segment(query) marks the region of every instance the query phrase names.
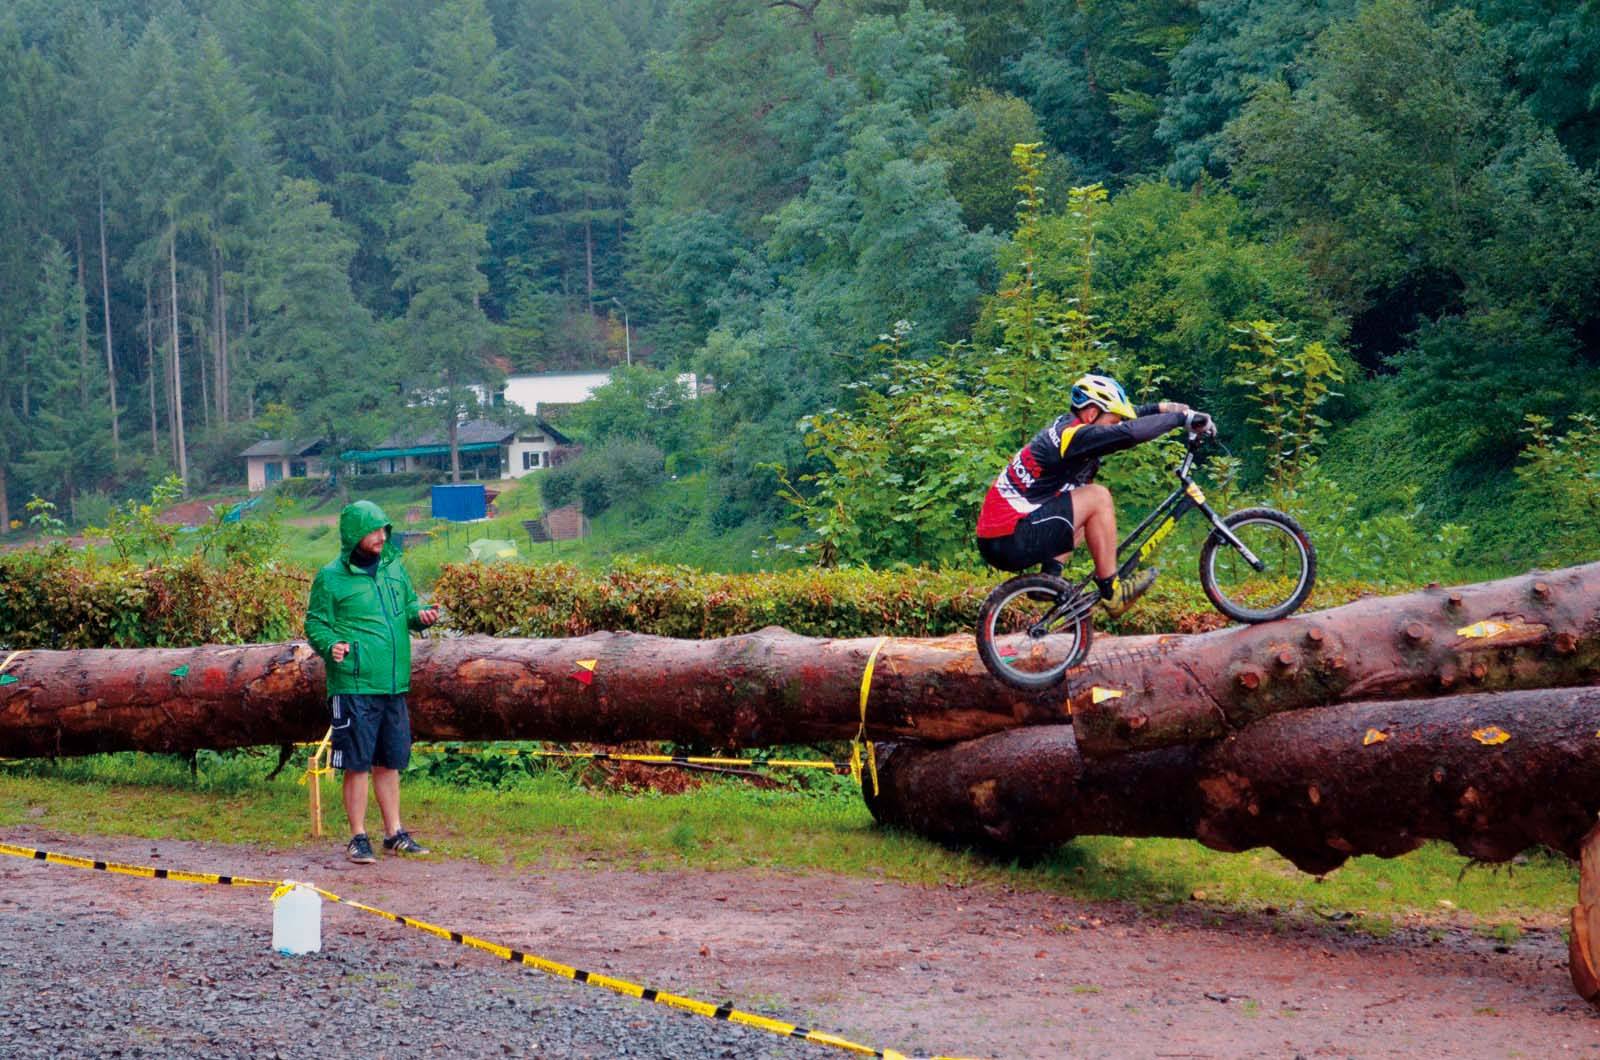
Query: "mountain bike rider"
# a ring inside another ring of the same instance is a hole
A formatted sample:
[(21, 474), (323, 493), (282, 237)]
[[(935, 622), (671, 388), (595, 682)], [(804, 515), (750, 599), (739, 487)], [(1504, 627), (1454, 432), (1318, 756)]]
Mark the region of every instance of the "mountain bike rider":
[(1110, 490), (1094, 481), (1102, 457), (1154, 439), (1179, 427), (1209, 434), (1214, 430), (1210, 416), (1179, 402), (1161, 401), (1134, 408), (1121, 385), (1107, 376), (1087, 373), (1072, 385), (1069, 413), (1060, 416), (1041, 430), (1006, 464), (985, 497), (976, 529), (978, 552), (990, 566), (1014, 573), (1039, 563), (1041, 572), (1059, 576), (1073, 547), (1086, 541), (1094, 563), (1095, 582), (1107, 610), (1116, 616), (1126, 611), (1155, 579), (1157, 571), (1151, 568), (1124, 582), (1116, 578), (1118, 542), (1114, 502)]

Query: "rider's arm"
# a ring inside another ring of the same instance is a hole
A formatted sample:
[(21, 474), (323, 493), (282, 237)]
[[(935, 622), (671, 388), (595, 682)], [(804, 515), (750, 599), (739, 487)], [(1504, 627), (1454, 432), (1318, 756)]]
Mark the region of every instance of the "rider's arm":
[(1145, 413), (1141, 412), (1137, 418), (1109, 426), (1094, 424), (1083, 425), (1072, 435), (1064, 456), (1069, 458), (1102, 456), (1129, 448), (1185, 426), (1186, 418), (1184, 413), (1167, 413), (1157, 412)]
[(1190, 410), (1190, 406), (1177, 402), (1164, 400), (1136, 406), (1135, 411), (1137, 418), (1159, 413), (1183, 413)]

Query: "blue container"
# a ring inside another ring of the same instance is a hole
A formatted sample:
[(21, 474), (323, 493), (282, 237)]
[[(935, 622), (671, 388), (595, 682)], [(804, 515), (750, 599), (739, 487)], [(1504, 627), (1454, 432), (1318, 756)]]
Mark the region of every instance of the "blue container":
[(432, 486), (431, 503), (433, 517), (456, 521), (468, 521), (486, 518), (486, 498), (484, 484), (477, 484), (438, 485)]

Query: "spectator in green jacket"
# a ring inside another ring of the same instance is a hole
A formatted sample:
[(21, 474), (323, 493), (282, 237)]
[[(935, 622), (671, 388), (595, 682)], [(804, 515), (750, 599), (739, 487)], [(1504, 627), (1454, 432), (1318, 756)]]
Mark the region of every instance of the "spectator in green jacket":
[(343, 771), (343, 799), (352, 834), (345, 852), (350, 861), (365, 865), (377, 860), (364, 828), (370, 783), (376, 794), (384, 826), (383, 850), (396, 854), (428, 854), (404, 828), (400, 813), (399, 774), (409, 763), (411, 739), (405, 696), (409, 689), (411, 657), (410, 631), (424, 629), (438, 620), (437, 608), (422, 608), (390, 537), (391, 527), (379, 506), (363, 499), (344, 507), (339, 520), (341, 551), (337, 559), (320, 569), (313, 581), (305, 627), (306, 638), (325, 661), (332, 722), (331, 765)]

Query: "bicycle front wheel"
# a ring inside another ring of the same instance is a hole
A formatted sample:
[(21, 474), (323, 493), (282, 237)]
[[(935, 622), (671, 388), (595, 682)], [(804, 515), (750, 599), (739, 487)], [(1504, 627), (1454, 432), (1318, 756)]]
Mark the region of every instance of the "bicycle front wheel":
[(1316, 552), (1303, 528), (1289, 515), (1266, 507), (1238, 511), (1223, 518), (1223, 524), (1260, 564), (1257, 568), (1237, 546), (1219, 531), (1214, 530), (1203, 545), (1200, 557), (1200, 580), (1209, 599), (1220, 612), (1238, 622), (1257, 623), (1279, 619), (1293, 613), (1305, 602), (1315, 582)]
[(988, 669), (1003, 682), (1023, 690), (1042, 690), (1056, 685), (1087, 653), (1092, 635), (1091, 606), (1065, 580), (1046, 574), (1029, 574), (1010, 579), (991, 592), (980, 609), (976, 640), (980, 656)]

